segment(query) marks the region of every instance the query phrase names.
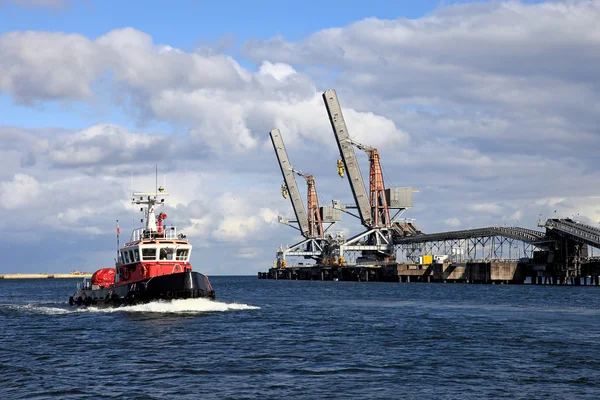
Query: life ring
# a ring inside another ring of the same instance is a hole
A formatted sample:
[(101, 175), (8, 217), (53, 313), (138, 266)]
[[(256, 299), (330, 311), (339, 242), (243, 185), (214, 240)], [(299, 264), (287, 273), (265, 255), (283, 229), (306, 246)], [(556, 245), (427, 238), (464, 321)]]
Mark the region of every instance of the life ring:
[(130, 276), (130, 273), (127, 267), (123, 267), (122, 271), (123, 279), (124, 280), (129, 280)]
[(148, 269), (149, 268), (145, 265), (142, 265), (141, 269), (142, 271), (142, 276), (144, 276), (145, 277), (147, 273)]

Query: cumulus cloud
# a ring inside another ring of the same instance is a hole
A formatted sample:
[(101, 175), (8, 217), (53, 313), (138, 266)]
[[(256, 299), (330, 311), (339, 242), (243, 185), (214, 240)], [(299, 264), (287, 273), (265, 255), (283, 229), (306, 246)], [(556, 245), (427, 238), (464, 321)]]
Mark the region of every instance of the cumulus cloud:
[(0, 91), (6, 92), (12, 95), (16, 102), (29, 104), (36, 100), (71, 98), (76, 99), (89, 99), (94, 96), (90, 85), (103, 71), (103, 52), (101, 48), (84, 36), (79, 34), (69, 34), (54, 32), (11, 32), (0, 35)]
[(6, 182), (0, 182), (0, 205), (4, 208), (10, 210), (20, 208), (24, 208), (37, 201), (42, 192), (42, 188), (39, 182), (34, 177), (24, 174), (15, 174), (14, 178), (10, 181)]
[(132, 133), (122, 127), (111, 124), (99, 124), (64, 136), (54, 142), (49, 150), (49, 159), (55, 166), (84, 166), (112, 164), (126, 164), (136, 160), (151, 159), (158, 160), (161, 154), (169, 154), (172, 139), (165, 135)]
[(262, 65), (261, 65), (259, 70), (259, 74), (263, 76), (269, 76), (280, 82), (291, 75), (297, 74), (296, 70), (287, 64), (281, 63), (276, 63), (274, 64), (268, 61), (263, 61)]
[(499, 213), (502, 209), (498, 204), (490, 203), (483, 203), (481, 204), (472, 204), (468, 207), (473, 211), (483, 213), (491, 213), (489, 214)]
[(339, 85), (349, 94), (350, 106), (357, 110), (371, 109), (388, 118), (420, 140), (427, 141), (433, 138), (472, 138), (470, 146), (493, 151), (503, 139), (502, 150), (522, 152), (534, 150), (575, 153), (594, 142), (595, 123), (600, 113), (599, 77), (600, 53), (591, 50), (600, 44), (600, 3), (581, 0), (532, 4), (513, 1), (462, 4), (442, 7), (426, 16), (416, 19), (399, 18), (394, 20), (365, 19), (344, 27), (325, 29), (297, 42), (290, 42), (279, 36), (270, 39), (249, 41), (245, 46), (245, 55), (258, 62), (264, 59), (296, 66), (313, 66), (337, 69)]
[[(187, 128), (189, 135), (198, 140), (198, 145), (216, 152), (231, 148), (235, 151), (242, 152), (255, 149), (263, 135), (275, 126), (289, 127), (291, 138), (302, 137), (318, 141), (329, 131), (319, 90), (306, 74), (298, 73), (291, 65), (263, 60), (258, 72), (252, 72), (242, 67), (232, 57), (208, 51), (185, 52), (167, 45), (155, 44), (151, 36), (131, 27), (111, 31), (93, 41), (77, 34), (38, 32), (11, 32), (0, 36), (0, 50), (5, 55), (0, 62), (0, 90), (11, 94), (16, 102), (31, 103), (47, 99), (89, 100), (95, 97), (92, 87), (110, 72), (116, 102), (131, 110), (138, 119), (164, 121)], [(377, 144), (406, 141), (408, 135), (396, 128), (393, 122), (370, 111), (361, 112), (345, 107), (347, 118), (356, 125), (357, 131)], [(106, 155), (98, 148), (88, 148), (90, 163)], [(62, 163), (67, 157), (78, 163), (77, 156), (67, 152), (74, 150), (72, 146), (64, 152), (56, 155)]]
[(248, 260), (256, 259), (262, 252), (263, 251), (259, 248), (253, 247), (242, 247), (244, 248), (240, 248), (239, 253), (238, 253), (234, 256), (241, 259), (250, 259)]
[(461, 223), (459, 219), (455, 217), (451, 218), (449, 218), (444, 221), (445, 224), (451, 227), (456, 227), (460, 226)]

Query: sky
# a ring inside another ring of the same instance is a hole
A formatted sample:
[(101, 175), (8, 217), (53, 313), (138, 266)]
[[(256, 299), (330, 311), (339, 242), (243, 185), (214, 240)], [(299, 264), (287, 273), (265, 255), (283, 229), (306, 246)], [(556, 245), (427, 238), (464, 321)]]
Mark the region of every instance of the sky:
[[(293, 165), (314, 175), (321, 205), (330, 205), (333, 198), (352, 203), (348, 182), (336, 176), (337, 149), (321, 96), (326, 89), (336, 88), (351, 137), (379, 150), (387, 187), (414, 186), (413, 207), (405, 212), (426, 233), (491, 226), (536, 227), (539, 218), (574, 217), (595, 226), (600, 220), (598, 180), (600, 95), (600, 6), (596, 0), (543, 1), (410, 1), (330, 2), (230, 1), (150, 1), (0, 0), (0, 209), (5, 228), (0, 273), (90, 271), (112, 265), (115, 252), (115, 224), (118, 219), (123, 234), (138, 226), (140, 214), (128, 202), (132, 179), (134, 190), (153, 190), (155, 165), (170, 196), (165, 212), (194, 245), (191, 261), (195, 269), (210, 275), (253, 274), (271, 267), (277, 247), (300, 241), (297, 231), (277, 223), (277, 215), (293, 216), (290, 203), (279, 195), (282, 179), (267, 133), (274, 128), (280, 129)], [(360, 223), (346, 215), (330, 232), (359, 233)], [(367, 154), (357, 152), (364, 176), (368, 178)]]

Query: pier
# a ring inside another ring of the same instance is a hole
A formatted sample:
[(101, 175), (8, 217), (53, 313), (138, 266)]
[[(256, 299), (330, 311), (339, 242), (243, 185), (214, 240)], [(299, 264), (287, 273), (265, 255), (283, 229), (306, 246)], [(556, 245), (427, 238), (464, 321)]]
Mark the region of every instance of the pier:
[(0, 279), (59, 279), (76, 278), (80, 279), (87, 278), (91, 278), (92, 274), (49, 274), (43, 273), (45, 274), (22, 274), (16, 273), (18, 274), (0, 274)]
[(372, 282), (422, 282), (488, 284), (524, 284), (541, 285), (545, 284), (558, 285), (589, 285), (600, 286), (600, 261), (595, 261), (582, 265), (582, 273), (578, 276), (565, 277), (560, 275), (560, 270), (546, 269), (539, 265), (535, 265), (532, 261), (483, 261), (431, 263), (427, 265), (412, 263), (399, 263), (383, 265), (347, 266), (306, 265), (281, 268), (272, 268), (267, 272), (258, 272), (258, 279), (293, 280), (349, 281)]

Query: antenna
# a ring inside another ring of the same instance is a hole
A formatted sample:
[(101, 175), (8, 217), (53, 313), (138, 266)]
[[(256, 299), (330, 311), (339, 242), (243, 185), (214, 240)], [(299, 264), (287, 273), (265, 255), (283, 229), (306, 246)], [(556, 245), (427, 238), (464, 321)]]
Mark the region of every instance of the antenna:
[(156, 199), (158, 196), (158, 173), (157, 164), (155, 164), (155, 187)]
[[(132, 170), (131, 172), (130, 191), (130, 199), (133, 199), (133, 190), (134, 174)], [(132, 207), (132, 227), (131, 225), (132, 232), (135, 227), (135, 209), (136, 208)]]

